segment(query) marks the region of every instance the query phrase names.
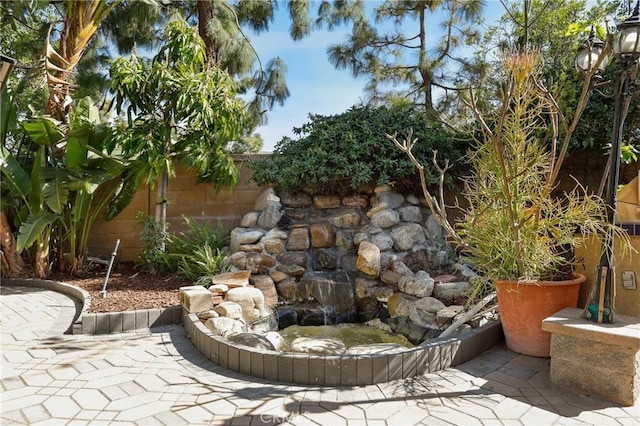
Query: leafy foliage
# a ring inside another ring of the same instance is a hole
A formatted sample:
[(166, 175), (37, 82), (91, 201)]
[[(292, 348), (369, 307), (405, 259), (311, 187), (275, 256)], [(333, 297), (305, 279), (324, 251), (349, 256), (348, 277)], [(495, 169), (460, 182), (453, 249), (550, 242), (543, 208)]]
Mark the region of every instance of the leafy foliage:
[[(142, 252), (139, 264), (145, 266), (153, 273), (175, 273), (190, 281), (208, 281), (207, 277), (230, 270), (230, 264), (223, 249), (227, 241), (221, 223), (215, 229), (206, 221), (201, 223), (191, 218), (183, 216), (187, 231), (174, 234), (167, 233), (160, 224), (156, 223), (152, 216), (146, 216), (140, 211), (136, 217), (138, 223), (142, 228), (140, 236), (147, 246)], [(159, 249), (164, 245), (166, 246), (166, 250)]]
[(225, 152), (232, 154), (245, 154), (258, 153), (262, 150), (263, 146), (263, 142), (262, 136), (258, 133), (254, 133), (251, 135), (244, 135), (239, 137), (238, 140), (229, 142), (225, 148)]
[[(484, 100), (487, 104), (477, 103), (485, 111), (497, 105), (488, 102), (499, 91), (495, 71), (499, 68), (494, 55), (486, 54), (497, 48), (503, 50), (518, 47), (536, 48), (542, 52), (544, 59), (541, 78), (557, 96), (563, 115), (571, 116), (579, 102), (580, 90), (584, 77), (575, 71), (574, 60), (579, 47), (587, 38), (593, 25), (597, 38), (605, 40), (607, 36), (604, 24), (609, 16), (616, 15), (616, 8), (628, 2), (622, 1), (604, 1), (593, 3), (580, 0), (532, 0), (527, 2), (517, 1), (503, 1), (506, 12), (495, 26), (491, 27), (480, 44), (476, 46), (474, 66), (465, 68), (467, 80), (472, 81), (476, 89), (476, 99)], [(612, 138), (612, 125), (614, 113), (614, 101), (596, 93), (592, 96), (572, 137), (570, 149), (605, 149)], [(631, 102), (623, 134), (624, 143), (638, 147), (638, 138), (634, 136), (639, 128), (640, 104)], [(602, 81), (613, 80), (619, 67), (611, 59), (602, 76)], [(622, 17), (628, 16), (629, 12), (621, 6), (616, 16)], [(459, 109), (455, 104), (451, 111), (453, 118), (460, 117)]]
[(200, 179), (216, 182), (218, 186), (234, 185), (236, 174), (232, 162), (227, 161), (223, 149), (227, 141), (235, 139), (242, 125), (244, 116), (241, 103), (235, 97), (234, 84), (227, 73), (217, 68), (206, 68), (204, 45), (195, 28), (189, 27), (184, 20), (170, 22), (165, 31), (166, 42), (150, 64), (134, 54), (129, 58), (120, 58), (113, 63), (111, 69), (112, 89), (115, 93), (118, 112), (128, 105), (129, 125), (120, 132), (118, 142), (126, 155), (139, 158), (147, 164), (148, 182), (154, 182), (165, 170), (171, 174), (173, 158), (178, 158), (195, 169)]
[[(331, 7), (325, 2), (319, 18), (319, 23), (326, 23), (330, 29), (335, 25), (352, 22), (352, 31), (344, 43), (330, 46), (328, 50), (329, 61), (338, 69), (347, 69), (356, 77), (364, 76), (367, 83), (365, 87), (370, 101), (387, 103), (397, 98), (406, 98), (416, 105), (422, 105), (427, 113), (435, 117), (435, 100), (434, 87), (446, 89), (456, 81), (455, 67), (466, 64), (465, 55), (456, 55), (458, 49), (476, 42), (479, 34), (477, 30), (484, 2), (479, 0), (456, 1), (444, 0), (432, 1), (414, 0), (396, 1), (387, 0), (378, 3), (375, 9), (375, 19), (366, 20), (362, 1), (335, 1)], [(429, 26), (433, 24), (432, 19), (439, 19), (442, 32), (434, 41)]]
[[(392, 108), (363, 106), (353, 108), (342, 114), (332, 116), (310, 115), (311, 121), (293, 131), (300, 139), (283, 138), (276, 146), (273, 155), (267, 159), (250, 162), (254, 180), (260, 185), (276, 184), (288, 191), (305, 191), (311, 193), (347, 193), (370, 190), (375, 185), (391, 183), (401, 186), (415, 186), (417, 174), (410, 161), (405, 157), (386, 139), (385, 135), (413, 128), (420, 143), (416, 148), (416, 156), (430, 164), (433, 149), (438, 149), (440, 158), (450, 158), (452, 162), (461, 159), (466, 145), (456, 135), (439, 124), (429, 121), (423, 112), (409, 107)], [(434, 183), (437, 175), (429, 170), (428, 176), (430, 183)]]
[(547, 146), (550, 129), (548, 119), (557, 115), (557, 102), (543, 88), (539, 54), (527, 52), (507, 55), (502, 59), (505, 76), (501, 106), (492, 118), (485, 118), (476, 111), (479, 120), (485, 123), (494, 123), (492, 127), (484, 125), (484, 135), (471, 156), (471, 162), (474, 173), (466, 182), (465, 195), (469, 204), (463, 220), (459, 224), (459, 234), (464, 242), (464, 254), (485, 278), (490, 280), (501, 279), (550, 280), (566, 278), (564, 274), (571, 271), (576, 262), (570, 251), (582, 241), (582, 235), (596, 235), (605, 240), (609, 234), (628, 242), (622, 230), (608, 223), (606, 202), (601, 198), (587, 193), (579, 186), (559, 199), (550, 194), (554, 184), (553, 163), (558, 160)]
[[(137, 168), (122, 158), (105, 150), (112, 133), (111, 128), (101, 121), (101, 113), (90, 98), (83, 98), (71, 112), (69, 126), (63, 126), (56, 120), (48, 116), (36, 117), (21, 123), (24, 139), (15, 147), (16, 155), (4, 146), (0, 147), (0, 170), (4, 178), (3, 186), (12, 196), (14, 210), (20, 211), (16, 216), (18, 231), (18, 252), (26, 249), (36, 243), (38, 247), (48, 247), (50, 241), (37, 241), (42, 236), (55, 232), (58, 250), (68, 250), (70, 254), (69, 272), (75, 273), (82, 264), (86, 253), (89, 234), (97, 217), (109, 203), (111, 212), (115, 214), (129, 202), (132, 194), (122, 191), (130, 186), (129, 180), (141, 179), (136, 174)], [(59, 159), (52, 157), (47, 159), (46, 154), (59, 145), (61, 141), (66, 141), (64, 155)], [(43, 272), (49, 268), (49, 263), (41, 265)]]
[(147, 267), (150, 272), (154, 274), (163, 271), (165, 253), (161, 248), (165, 246), (168, 236), (168, 224), (164, 226), (154, 220), (153, 216), (144, 214), (143, 212), (138, 212), (136, 216), (136, 220), (139, 226), (141, 226), (140, 239), (146, 245), (142, 251), (138, 264)]

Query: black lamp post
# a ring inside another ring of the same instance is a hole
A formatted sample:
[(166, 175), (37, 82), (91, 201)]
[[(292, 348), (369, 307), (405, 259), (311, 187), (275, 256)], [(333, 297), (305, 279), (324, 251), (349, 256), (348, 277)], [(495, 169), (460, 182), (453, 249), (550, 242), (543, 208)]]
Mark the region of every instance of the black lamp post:
[[(593, 89), (613, 84), (613, 95), (615, 99), (615, 107), (613, 127), (613, 132), (606, 190), (606, 200), (608, 207), (608, 223), (615, 223), (616, 201), (617, 188), (619, 180), (620, 160), (620, 149), (622, 141), (622, 132), (630, 101), (639, 94), (640, 80), (636, 79), (640, 52), (640, 0), (638, 0), (630, 17), (617, 25), (617, 31), (613, 38), (613, 50), (616, 62), (619, 67), (614, 81), (598, 82), (593, 85)], [(588, 304), (595, 302), (592, 306), (597, 309), (597, 323), (613, 322), (613, 295), (614, 283), (612, 259), (614, 248), (614, 237), (611, 231), (604, 242), (605, 247), (598, 268), (597, 284), (594, 289), (597, 296), (596, 300), (589, 300)], [(581, 47), (577, 55), (575, 63), (578, 70), (583, 73), (587, 73), (596, 65), (604, 47), (604, 43), (593, 36), (593, 30), (590, 37)], [(601, 60), (597, 71), (602, 71), (606, 65), (607, 60)]]

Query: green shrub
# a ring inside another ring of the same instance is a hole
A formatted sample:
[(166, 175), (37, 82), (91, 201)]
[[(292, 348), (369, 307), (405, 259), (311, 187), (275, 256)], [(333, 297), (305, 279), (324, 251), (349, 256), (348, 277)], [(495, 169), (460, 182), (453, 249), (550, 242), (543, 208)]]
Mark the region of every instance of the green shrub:
[[(164, 272), (165, 260), (165, 253), (163, 249), (168, 238), (168, 233), (163, 230), (162, 224), (155, 222), (153, 216), (145, 214), (139, 210), (136, 215), (137, 224), (142, 227), (140, 234), (140, 239), (146, 244), (136, 264), (138, 266), (144, 266), (153, 274)], [(168, 230), (169, 223), (166, 227)]]
[(409, 159), (395, 148), (385, 135), (394, 133), (403, 134), (410, 128), (414, 129), (414, 137), (420, 139), (413, 153), (426, 167), (426, 173), (430, 183), (436, 183), (438, 175), (430, 167), (434, 149), (438, 150), (438, 159), (449, 158), (452, 163), (460, 159), (467, 148), (467, 144), (453, 132), (438, 123), (428, 121), (423, 112), (408, 106), (395, 108), (362, 106), (352, 108), (344, 113), (332, 116), (310, 115), (311, 121), (293, 130), (298, 139), (284, 138), (277, 144), (271, 157), (252, 161), (249, 165), (253, 173), (252, 179), (259, 185), (275, 184), (288, 192), (304, 191), (309, 193), (342, 194), (357, 192), (367, 192), (377, 185), (392, 183), (401, 188), (417, 188), (418, 179), (416, 171)]
[[(148, 268), (152, 273), (174, 273), (190, 281), (206, 281), (209, 276), (230, 270), (230, 265), (223, 249), (227, 242), (227, 238), (223, 236), (223, 228), (221, 222), (214, 228), (206, 221), (202, 222), (183, 216), (188, 231), (172, 234), (167, 234), (163, 236), (160, 225), (155, 223), (150, 215), (146, 217), (140, 212), (137, 217), (138, 221), (143, 227), (141, 238), (147, 243), (147, 247), (142, 254), (140, 263)], [(163, 242), (165, 247), (164, 252), (162, 248)]]

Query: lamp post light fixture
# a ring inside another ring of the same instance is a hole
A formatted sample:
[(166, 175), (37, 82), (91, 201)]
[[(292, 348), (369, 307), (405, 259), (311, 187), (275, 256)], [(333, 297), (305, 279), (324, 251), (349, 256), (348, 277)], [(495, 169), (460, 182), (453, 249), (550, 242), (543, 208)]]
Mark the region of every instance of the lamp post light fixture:
[(17, 61), (14, 59), (0, 54), (0, 91), (1, 93), (4, 89), (11, 73)]
[[(614, 89), (609, 95), (615, 97), (615, 107), (611, 148), (609, 164), (607, 175), (606, 196), (608, 223), (615, 224), (616, 200), (620, 169), (620, 153), (624, 123), (631, 100), (640, 93), (640, 80), (636, 79), (640, 54), (640, 0), (637, 1), (631, 16), (618, 24), (612, 41), (613, 45), (614, 59), (619, 68), (616, 73), (614, 81), (598, 81), (592, 84), (592, 88), (597, 89), (606, 87)], [(590, 298), (584, 311), (598, 312), (595, 319), (598, 323), (614, 321), (613, 302), (614, 281), (612, 260), (614, 249), (614, 233), (610, 231), (598, 266), (597, 281), (592, 293), (596, 298)], [(589, 38), (580, 48), (575, 61), (576, 68), (583, 74), (590, 73), (597, 64), (596, 76), (606, 66), (607, 58), (599, 58), (604, 49), (604, 43), (596, 38), (595, 39), (593, 29)], [(595, 309), (588, 309), (593, 305)]]
[[(575, 59), (575, 67), (580, 73), (585, 74), (595, 67), (602, 53), (605, 43), (601, 40), (595, 37), (594, 27), (592, 25), (589, 37), (582, 45), (579, 49)], [(597, 72), (602, 72), (605, 68), (608, 62), (608, 58), (605, 56), (598, 66)]]

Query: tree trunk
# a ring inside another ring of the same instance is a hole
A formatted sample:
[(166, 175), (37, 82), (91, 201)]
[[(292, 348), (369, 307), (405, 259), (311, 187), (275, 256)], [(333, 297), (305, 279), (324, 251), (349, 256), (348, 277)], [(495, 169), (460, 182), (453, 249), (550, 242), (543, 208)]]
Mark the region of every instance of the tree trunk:
[(419, 60), (418, 67), (422, 80), (422, 90), (424, 97), (424, 106), (427, 117), (431, 119), (436, 119), (437, 115), (434, 110), (432, 91), (433, 81), (431, 69), (429, 69), (427, 58), (426, 24), (425, 21), (426, 17), (425, 4), (420, 8), (419, 21), (420, 25), (419, 34), (419, 43), (420, 47), (419, 52)]
[(16, 250), (16, 242), (11, 230), (8, 220), (4, 212), (0, 210), (0, 252), (2, 253), (3, 261), (1, 266), (2, 270), (2, 275), (8, 277), (17, 277), (23, 272), (24, 266), (23, 260), (18, 254)]
[(197, 0), (198, 28), (199, 34), (206, 46), (207, 66), (210, 68), (216, 65), (217, 61), (216, 45), (216, 41), (212, 34), (208, 30), (208, 26), (215, 18), (215, 14), (214, 5), (212, 0)]
[(50, 230), (45, 230), (41, 235), (36, 241), (36, 245), (37, 249), (36, 254), (34, 268), (34, 273), (37, 278), (47, 278), (49, 274), (50, 269), (49, 254), (50, 234)]
[[(165, 168), (162, 173), (160, 178), (160, 182), (157, 188), (157, 200), (155, 212), (155, 222), (161, 224), (161, 228), (163, 236), (166, 235), (167, 229), (166, 216), (167, 218), (167, 204), (168, 182), (168, 173)], [(160, 248), (164, 252), (165, 250), (165, 240), (163, 237)]]

